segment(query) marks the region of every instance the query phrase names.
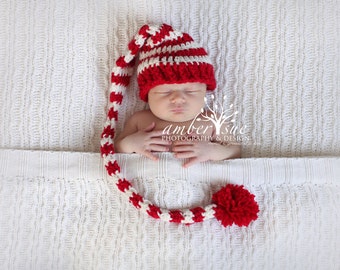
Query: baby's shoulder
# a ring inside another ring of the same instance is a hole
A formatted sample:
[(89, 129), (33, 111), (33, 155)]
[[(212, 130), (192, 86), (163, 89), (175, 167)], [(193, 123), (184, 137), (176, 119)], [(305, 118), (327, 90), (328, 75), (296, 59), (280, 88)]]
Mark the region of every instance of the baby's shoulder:
[(140, 110), (142, 111), (137, 111), (132, 114), (131, 119), (135, 119), (133, 120), (138, 121), (149, 120), (153, 116), (150, 110)]
[(132, 114), (128, 120), (129, 123), (136, 126), (140, 127), (141, 124), (145, 123), (149, 123), (153, 121), (155, 121), (154, 118), (154, 117), (150, 110), (140, 110), (142, 111), (137, 111)]

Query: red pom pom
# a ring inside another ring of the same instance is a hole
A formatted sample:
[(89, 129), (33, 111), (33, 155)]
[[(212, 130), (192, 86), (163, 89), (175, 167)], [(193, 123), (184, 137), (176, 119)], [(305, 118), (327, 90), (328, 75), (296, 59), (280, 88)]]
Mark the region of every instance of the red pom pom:
[(235, 223), (236, 225), (241, 226), (248, 226), (250, 222), (257, 219), (257, 215), (259, 211), (258, 205), (254, 199), (255, 196), (247, 190), (243, 188), (243, 185), (238, 185), (229, 184), (214, 194), (213, 195), (212, 200), (217, 206), (213, 208), (215, 212), (214, 216), (221, 222), (224, 227), (229, 226)]

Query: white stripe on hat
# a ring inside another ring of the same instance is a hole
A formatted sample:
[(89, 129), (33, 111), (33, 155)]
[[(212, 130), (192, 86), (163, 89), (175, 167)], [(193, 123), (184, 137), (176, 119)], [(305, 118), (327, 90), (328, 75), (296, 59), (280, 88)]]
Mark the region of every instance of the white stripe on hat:
[(115, 86), (110, 88), (110, 93), (114, 92), (118, 94), (125, 94), (126, 90), (126, 86), (124, 85), (119, 84), (115, 84), (113, 85)]
[(112, 74), (116, 76), (131, 76), (133, 74), (134, 68), (132, 67), (125, 67), (123, 68), (118, 66), (114, 66), (112, 69)]
[[(166, 41), (177, 40), (178, 38), (183, 36), (183, 33), (179, 31), (170, 31), (168, 35), (165, 36), (160, 40), (155, 43), (153, 41), (151, 38), (147, 40), (145, 46), (148, 47), (152, 48), (159, 45), (160, 44), (165, 42)], [(149, 32), (152, 36), (156, 36), (152, 33), (154, 32)], [(159, 28), (156, 29), (159, 31)]]
[(138, 75), (144, 71), (144, 70), (154, 66), (159, 66), (161, 62), (162, 63), (171, 65), (176, 64), (184, 63), (188, 64), (197, 63), (209, 63), (210, 65), (210, 60), (208, 56), (178, 56), (174, 57), (167, 57), (169, 58), (164, 57), (161, 59), (158, 57), (147, 59), (139, 63), (137, 70)]
[(183, 47), (184, 43), (181, 45), (167, 46), (155, 48), (149, 51), (145, 52), (140, 52), (139, 56), (140, 60), (153, 56), (153, 55), (162, 53), (167, 52), (177, 52), (182, 50), (197, 49), (202, 48), (198, 44), (193, 41), (185, 43), (185, 47)]

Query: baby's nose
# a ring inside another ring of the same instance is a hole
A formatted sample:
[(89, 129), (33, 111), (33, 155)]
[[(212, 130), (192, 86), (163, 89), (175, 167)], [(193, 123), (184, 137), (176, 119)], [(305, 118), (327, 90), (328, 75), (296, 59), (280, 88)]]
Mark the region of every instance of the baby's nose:
[(173, 103), (178, 102), (183, 102), (185, 101), (185, 97), (184, 93), (183, 93), (180, 91), (173, 91), (173, 93), (172, 93), (170, 98)]

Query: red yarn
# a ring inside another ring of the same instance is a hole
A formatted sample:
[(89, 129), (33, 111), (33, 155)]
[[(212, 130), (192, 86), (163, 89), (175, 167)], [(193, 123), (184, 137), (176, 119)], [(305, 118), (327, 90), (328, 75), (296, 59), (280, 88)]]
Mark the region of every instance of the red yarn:
[(212, 196), (212, 200), (217, 206), (214, 208), (215, 212), (215, 217), (221, 222), (224, 227), (229, 226), (233, 224), (240, 226), (248, 226), (250, 222), (257, 219), (257, 214), (259, 211), (258, 205), (254, 199), (255, 196), (247, 190), (243, 188), (243, 185), (237, 185), (229, 184), (217, 192)]
[(148, 35), (147, 31), (149, 30), (149, 25), (143, 25), (138, 32), (139, 35), (141, 35), (146, 38)]
[(112, 175), (116, 174), (117, 171), (120, 172), (120, 168), (116, 160), (112, 163), (111, 161), (108, 162), (106, 166), (105, 166), (109, 175)]
[(119, 190), (123, 192), (124, 192), (129, 189), (132, 185), (131, 184), (128, 180), (124, 179), (119, 179), (117, 184), (116, 184)]
[(118, 111), (115, 111), (114, 108), (110, 108), (109, 112), (108, 113), (108, 117), (111, 121), (113, 118), (116, 122), (118, 119)]
[(127, 86), (129, 85), (130, 77), (131, 76), (125, 75), (116, 75), (113, 73), (111, 73), (111, 82), (116, 84), (119, 85)]
[(121, 104), (123, 99), (123, 95), (121, 93), (117, 93), (113, 92), (110, 95), (110, 102), (115, 102), (119, 104)]
[(101, 146), (100, 150), (102, 155), (105, 155), (114, 154), (114, 146), (111, 144), (107, 143), (105, 144), (102, 146)]
[(109, 137), (114, 138), (115, 134), (115, 130), (112, 128), (110, 127), (112, 126), (106, 126), (103, 131), (101, 135), (101, 138), (107, 138)]
[(169, 210), (170, 217), (170, 219), (171, 217), (170, 222), (177, 223), (181, 223), (182, 220), (184, 220), (184, 218), (181, 212), (182, 211), (176, 210), (171, 210), (170, 212)]
[(149, 205), (149, 210), (147, 210), (147, 213), (152, 217), (156, 219), (160, 218), (159, 215), (161, 214), (161, 210), (158, 206), (154, 205)]
[(136, 55), (138, 51), (140, 46), (137, 44), (136, 45), (136, 40), (134, 39), (130, 41), (128, 45), (129, 50), (130, 50), (133, 55)]
[(122, 68), (126, 68), (128, 65), (128, 63), (126, 63), (125, 58), (124, 56), (121, 56), (117, 59), (116, 64), (117, 66)]
[(137, 208), (141, 208), (140, 203), (144, 202), (143, 201), (143, 197), (140, 194), (136, 193), (132, 193), (132, 196), (129, 198), (131, 203)]
[(195, 207), (197, 208), (190, 209), (190, 210), (193, 214), (194, 215), (193, 220), (195, 222), (202, 222), (204, 219), (203, 213), (206, 211), (204, 209), (200, 207)]

